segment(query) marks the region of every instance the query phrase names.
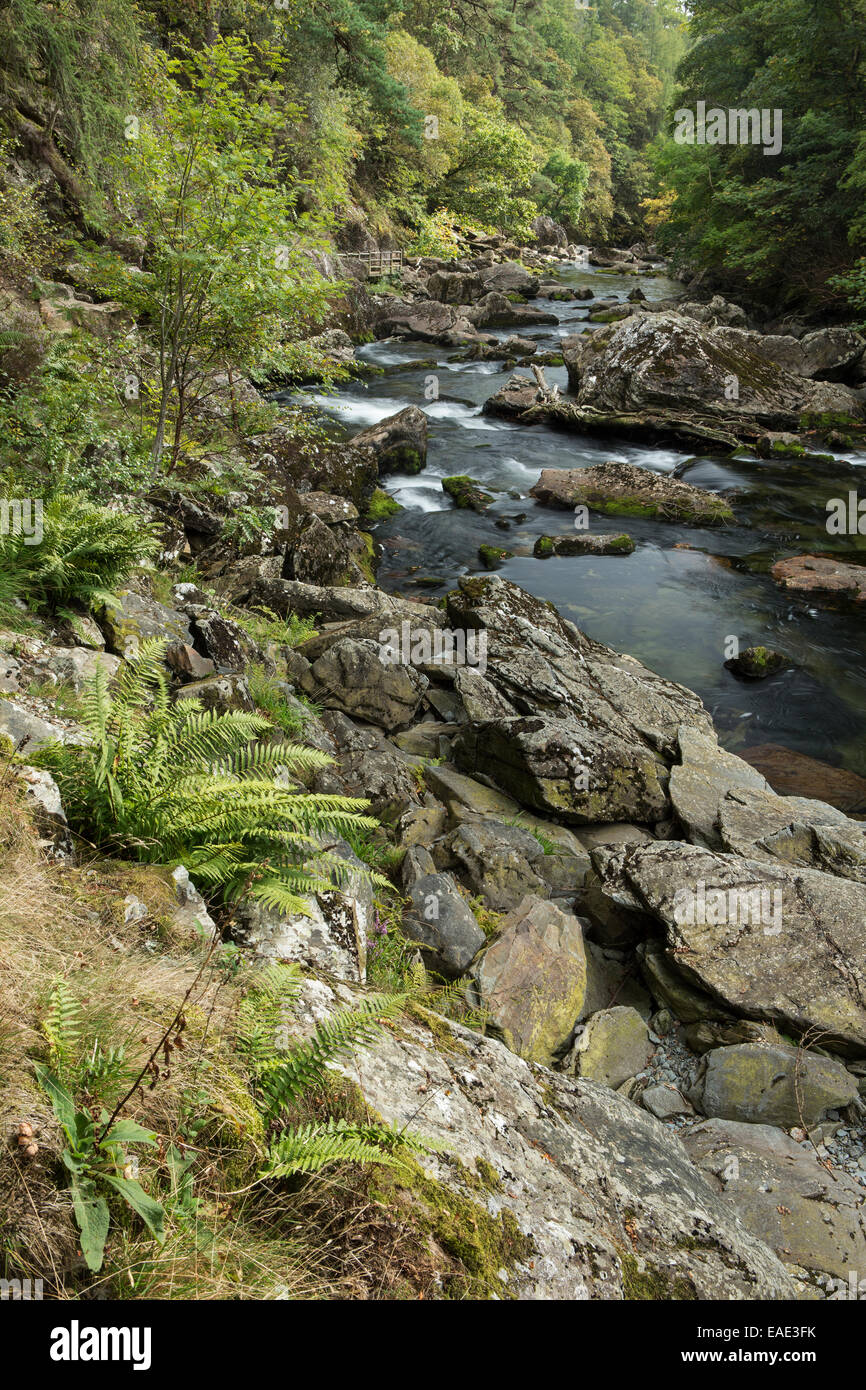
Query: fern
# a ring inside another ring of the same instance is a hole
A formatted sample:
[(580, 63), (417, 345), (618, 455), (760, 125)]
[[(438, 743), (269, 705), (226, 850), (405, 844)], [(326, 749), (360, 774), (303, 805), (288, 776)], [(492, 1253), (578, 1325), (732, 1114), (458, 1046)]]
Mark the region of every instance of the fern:
[(58, 494), (43, 503), (36, 498), (36, 506), (41, 509), (42, 534), (38, 544), (14, 527), (0, 534), (0, 570), (5, 574), (3, 593), (11, 589), (32, 608), (64, 613), (64, 605), (75, 604), (91, 607), (112, 599), (111, 589), (125, 578), (134, 566), (153, 554), (158, 546), (152, 530), (141, 517), (117, 513), (94, 504), (79, 495)]
[(50, 993), (45, 1017), (42, 1022), (42, 1028), (48, 1042), (49, 1058), (59, 1077), (64, 1080), (69, 1074), (77, 1058), (82, 1036), (82, 1014), (81, 1005), (63, 980), (59, 980)]
[(341, 1011), (321, 1021), (310, 1038), (298, 1043), (286, 1054), (275, 1056), (261, 1068), (259, 1081), (262, 1097), (262, 1113), (269, 1122), (276, 1121), (311, 1088), (323, 1084), (329, 1065), (359, 1046), (369, 1046), (382, 1034), (383, 1021), (401, 1010), (407, 997), (398, 995), (375, 995), (361, 1001), (354, 1009)]
[(356, 1125), (345, 1120), (333, 1118), (323, 1124), (309, 1124), (289, 1131), (271, 1146), (264, 1171), (265, 1176), (282, 1178), (298, 1174), (311, 1174), (336, 1163), (373, 1164), (398, 1167), (404, 1166), (409, 1153), (423, 1153), (430, 1146), (411, 1134), (383, 1124)]
[(385, 1022), (405, 1005), (405, 995), (377, 995), (320, 1022), (309, 1038), (289, 1046), (287, 1018), (301, 985), (298, 968), (272, 968), (261, 973), (240, 1008), (237, 1047), (250, 1066), (256, 1082), (256, 1101), (266, 1125), (282, 1132), (271, 1142), (261, 1176), (275, 1178), (314, 1173), (339, 1162), (401, 1166), (411, 1152), (424, 1152), (430, 1145), (393, 1127), (375, 1122), (360, 1124), (332, 1117), (325, 1122), (292, 1125), (291, 1112), (307, 1092), (324, 1084), (330, 1065), (357, 1046), (368, 1046), (381, 1035)]
[(297, 744), (264, 742), (273, 732), (268, 721), (256, 713), (207, 711), (197, 699), (172, 702), (162, 660), (165, 642), (151, 639), (122, 669), (115, 695), (110, 692), (105, 671), (99, 668), (84, 698), (84, 722), (91, 739), (87, 747), (54, 749), (45, 755), (60, 784), (72, 827), (102, 848), (149, 862), (185, 865), (209, 891), (220, 892), (228, 903), (245, 893), (284, 913), (305, 912), (311, 892), (327, 890), (352, 875), (352, 866), (327, 852), (328, 841), (374, 828), (377, 822), (364, 813), (368, 803), (352, 797), (306, 793), (303, 781), (331, 762), (326, 753)]

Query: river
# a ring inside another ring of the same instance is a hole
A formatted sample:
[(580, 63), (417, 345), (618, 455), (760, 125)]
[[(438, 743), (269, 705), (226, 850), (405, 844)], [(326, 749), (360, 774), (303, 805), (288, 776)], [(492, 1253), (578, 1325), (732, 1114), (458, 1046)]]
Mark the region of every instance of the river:
[[(826, 534), (826, 501), (855, 489), (866, 453), (850, 453), (819, 469), (788, 461), (763, 462), (751, 456), (694, 458), (688, 451), (564, 433), (484, 417), (480, 405), (511, 376), (496, 363), (448, 362), (453, 349), (385, 340), (359, 348), (358, 355), (387, 371), (329, 394), (308, 394), (304, 399), (350, 434), (415, 403), (427, 413), (430, 427), (427, 467), (418, 476), (390, 475), (382, 483), (404, 509), (373, 528), (383, 554), (377, 578), (384, 589), (433, 598), (453, 587), (458, 575), (483, 570), (477, 548), (484, 542), (514, 551), (498, 573), (554, 604), (588, 634), (643, 661), (658, 672), (698, 692), (714, 717), (722, 744), (733, 751), (764, 744), (778, 744), (866, 776), (866, 672), (863, 659), (863, 616), (824, 610), (785, 594), (766, 573), (773, 558), (806, 550), (866, 546), (866, 538), (834, 540)], [(660, 472), (683, 471), (689, 482), (714, 490), (738, 487), (734, 508), (744, 523), (718, 530), (592, 515), (592, 533), (629, 531), (637, 546), (630, 556), (535, 559), (531, 551), (538, 535), (567, 533), (571, 515), (539, 506), (527, 494), (543, 467), (589, 467), (605, 460), (624, 460)], [(548, 277), (571, 287), (591, 286), (597, 298), (622, 300), (638, 284), (649, 300), (681, 293), (682, 287), (662, 276), (618, 277), (583, 265), (567, 265)], [(789, 656), (793, 666), (762, 682), (742, 681), (723, 665), (732, 637), (744, 648), (760, 642)], [(559, 316), (558, 325), (497, 332), (503, 339), (515, 331), (538, 340), (539, 352), (556, 351), (562, 336), (588, 330), (589, 303), (553, 301), (540, 297), (532, 303)], [(467, 473), (497, 498), (484, 515), (457, 509), (441, 489), (442, 477)], [(565, 368), (546, 367), (546, 379), (566, 390)]]

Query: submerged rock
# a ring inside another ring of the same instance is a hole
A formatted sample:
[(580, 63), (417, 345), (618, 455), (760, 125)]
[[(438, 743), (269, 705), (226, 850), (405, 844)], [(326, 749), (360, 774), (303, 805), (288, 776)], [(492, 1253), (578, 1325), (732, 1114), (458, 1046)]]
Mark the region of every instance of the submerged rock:
[(858, 603), (866, 602), (866, 566), (847, 563), (829, 556), (801, 555), (777, 561), (771, 569), (772, 577), (786, 590), (821, 600), (840, 600)]

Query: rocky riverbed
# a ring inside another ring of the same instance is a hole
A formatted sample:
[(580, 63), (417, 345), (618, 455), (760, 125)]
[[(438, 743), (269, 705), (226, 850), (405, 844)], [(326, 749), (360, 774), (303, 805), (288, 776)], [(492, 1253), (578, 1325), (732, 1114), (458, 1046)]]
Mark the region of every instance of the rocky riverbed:
[[(590, 367), (625, 330), (712, 348), (720, 328), (691, 313), (641, 311), (636, 280), (667, 300), (675, 290), (637, 250), (574, 272), (574, 248), (512, 255), (493, 240), (457, 266), (420, 263), (404, 275), (407, 298), (375, 306), (377, 330), (390, 341), (362, 359), (400, 370), (342, 398), (373, 403), (352, 443), (336, 442), (302, 458), (279, 433), (247, 444), (270, 468), (281, 500), (275, 531), (244, 552), (224, 539), (225, 516), (168, 494), (152, 499), (168, 552), (194, 551), (203, 584), (179, 583), (161, 600), (129, 588), (92, 623), (40, 640), (3, 637), (1, 726), (25, 752), (52, 737), (77, 738), (76, 725), (32, 693), (36, 681), (83, 681), (99, 660), (114, 674), (133, 640), (164, 636), (177, 699), (196, 693), (209, 708), (252, 708), (251, 668), (263, 665), (297, 714), (302, 737), (333, 759), (309, 780), (313, 791), (365, 796), (383, 827), (376, 844), (393, 880), (391, 924), (383, 924), (365, 867), (345, 841), (328, 845), (346, 864), (345, 881), (300, 916), (241, 902), (229, 931), (246, 953), (304, 965), (303, 1027), (342, 1006), (368, 987), (384, 937), (447, 988), (448, 1009), (417, 1009), (357, 1060), (341, 1064), (374, 1112), (433, 1141), (425, 1172), (489, 1241), (500, 1295), (568, 1299), (845, 1297), (866, 1268), (866, 845), (857, 755), (859, 674), (821, 715), (825, 742), (799, 731), (805, 766), (774, 755), (771, 720), (736, 737), (729, 702), (720, 721), (673, 664), (603, 638), (599, 594), (623, 632), (622, 611), (655, 565), (683, 562), (676, 599), (700, 607), (706, 574), (743, 577), (733, 607), (714, 616), (712, 662), (719, 681), (746, 680), (723, 668), (725, 632), (740, 630), (757, 687), (786, 679), (756, 639), (792, 653), (788, 698), (813, 701), (833, 669), (804, 659), (806, 622), (764, 566), (753, 567), (757, 509), (822, 446), (830, 462), (808, 463), (806, 487), (851, 476), (860, 463), (860, 359), (849, 337), (789, 350), (784, 370), (810, 402), (845, 404), (846, 425), (778, 441), (752, 398), (747, 419), (764, 430), (753, 451), (686, 459), (669, 443), (661, 456), (629, 442), (610, 460), (556, 416), (566, 399), (581, 401)], [(537, 362), (548, 328), (575, 329), (545, 305), (582, 303), (579, 280), (604, 271), (624, 318), (517, 388), (495, 380), (500, 353)], [(583, 506), (600, 534), (633, 536), (634, 553), (556, 551), (520, 557), (530, 513), (547, 536)], [(63, 807), (46, 773), (21, 771), (51, 854), (70, 854)], [(283, 618), (314, 618), (316, 635), (280, 651), (249, 635), (238, 617), (259, 608)], [(535, 393), (512, 424), (460, 394), (471, 379), (477, 394)], [(645, 357), (601, 385), (620, 394), (604, 408), (637, 412)], [(466, 537), (512, 551), (497, 574), (464, 562)], [(462, 354), (418, 369), (398, 334)], [(850, 654), (860, 615), (828, 609), (834, 643)], [(424, 406), (389, 393), (421, 372), (438, 384)], [(696, 426), (727, 434), (740, 417), (717, 402)], [(544, 587), (571, 566), (569, 601)], [(483, 441), (449, 458), (456, 428)], [(815, 757), (845, 728), (846, 756)], [(382, 522), (383, 488), (407, 508)], [(400, 537), (420, 563), (396, 565)], [(745, 503), (742, 480), (767, 472)], [(519, 433), (529, 451), (503, 464)], [(661, 433), (655, 393), (649, 435)], [(375, 582), (376, 545), (388, 556)], [(738, 621), (759, 591), (747, 629)]]

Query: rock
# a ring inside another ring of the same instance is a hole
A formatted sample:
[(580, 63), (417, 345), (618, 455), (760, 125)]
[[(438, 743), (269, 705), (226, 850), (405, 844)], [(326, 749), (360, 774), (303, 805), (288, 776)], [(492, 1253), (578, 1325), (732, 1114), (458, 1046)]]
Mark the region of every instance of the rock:
[(856, 381), (856, 368), (863, 358), (866, 340), (860, 333), (848, 328), (832, 327), (817, 330), (798, 338), (786, 335), (761, 334), (734, 327), (726, 327), (718, 330), (714, 335), (717, 341), (727, 344), (735, 353), (744, 348), (762, 358), (773, 363), (794, 376), (825, 381)]
[(302, 617), (316, 616), (323, 622), (337, 622), (369, 617), (382, 618), (383, 626), (398, 627), (405, 620), (428, 626), (441, 621), (441, 613), (431, 606), (397, 598), (375, 588), (327, 587), (278, 578), (258, 578), (251, 583), (235, 597), (242, 598), (251, 606), (265, 606), (282, 618), (294, 613)]
[(71, 731), (65, 726), (44, 720), (23, 706), (9, 699), (2, 699), (0, 703), (0, 747), (7, 738), (18, 753), (30, 754), (54, 742), (67, 743), (82, 743), (82, 731)]
[(498, 692), (493, 684), (477, 671), (469, 667), (457, 667), (454, 672), (454, 689), (460, 700), (467, 719), (490, 719), (501, 715), (506, 717), (515, 713), (509, 702)]
[(394, 822), (410, 807), (417, 806), (418, 784), (410, 763), (385, 737), (379, 728), (353, 725), (342, 713), (329, 709), (324, 712), (322, 719), (323, 728), (333, 737), (330, 751), (337, 745), (337, 765), (345, 794), (369, 800), (372, 815), (386, 822)]
[(474, 895), (483, 897), (488, 906), (497, 911), (507, 911), (528, 894), (544, 892), (545, 884), (540, 872), (540, 862), (545, 857), (541, 845), (529, 831), (494, 820), (463, 823), (436, 847), (445, 866), (451, 867)]
[(587, 979), (586, 962), (581, 924), (575, 916), (529, 893), (502, 921), (499, 936), (484, 952), (474, 971), (480, 998), (491, 1021), (511, 1049), (527, 1059), (549, 1063), (567, 1043), (585, 1000)]
[(839, 768), (786, 747), (770, 743), (747, 747), (740, 750), (742, 759), (763, 774), (772, 789), (782, 795), (800, 796), (823, 801), (850, 815), (866, 815), (866, 779), (843, 768)]
[(699, 1168), (711, 1178), (749, 1232), (772, 1248), (785, 1263), (830, 1273), (847, 1281), (852, 1270), (861, 1271), (866, 1267), (866, 1231), (863, 1223), (866, 1188), (840, 1169), (829, 1171), (812, 1151), (768, 1124), (745, 1124), (723, 1119), (711, 1119), (690, 1129), (682, 1136), (687, 1151)]
[(300, 522), (295, 540), (287, 550), (282, 577), (320, 586), (361, 584), (371, 582), (373, 577), (371, 554), (362, 536), (348, 524), (339, 526), (326, 523), (315, 515), (309, 515)]
[(404, 302), (390, 300), (377, 317), (374, 327), (377, 337), (382, 338), (392, 336), (441, 343), (452, 344), (473, 333), (473, 326), (458, 308), (431, 299), (418, 302)]
[(199, 700), (205, 710), (216, 710), (222, 712), (236, 711), (255, 712), (255, 707), (245, 676), (227, 674), (210, 676), (184, 685), (177, 691), (176, 700)]
[(617, 824), (593, 824), (581, 825), (578, 838), (587, 849), (633, 844), (651, 843), (654, 837), (644, 828), (628, 823)]
[(499, 819), (514, 818), (520, 813), (520, 806), (514, 799), (458, 771), (452, 765), (429, 765), (425, 770), (425, 780), (428, 787), (445, 805), (452, 817), (460, 807)]
[(208, 932), (217, 932), (216, 924), (209, 913), (204, 899), (190, 878), (189, 872), (182, 864), (170, 872), (170, 879), (174, 887), (177, 909), (174, 914), (177, 925), (187, 931), (195, 930), (202, 934)]
[(248, 901), (236, 908), (237, 933), (255, 954), (268, 960), (287, 960), (296, 961), (339, 980), (362, 981), (366, 978), (366, 947), (367, 929), (371, 916), (369, 906), (360, 899), (335, 890), (315, 894), (309, 905), (309, 915), (284, 915), (255, 901)]
[(668, 752), (676, 743), (679, 726), (684, 723), (709, 733), (710, 719), (697, 697), (685, 688), (662, 679), (635, 659), (620, 655), (586, 636), (548, 605), (497, 575), (464, 577), (446, 599), (448, 618), (453, 627), (486, 634), (486, 677), (520, 714), (549, 713), (558, 718), (572, 715), (599, 736), (608, 731), (626, 741)]
[(485, 773), (524, 805), (576, 824), (628, 820), (654, 822), (664, 815), (667, 802), (663, 764), (650, 748), (590, 729), (572, 717), (559, 719), (514, 717), (472, 722), (460, 728), (454, 743), (454, 754), (459, 766), (471, 774)]
[[(485, 1297), (501, 1284), (496, 1271), (503, 1268), (507, 1291), (518, 1299), (581, 1300), (635, 1298), (766, 1299), (795, 1297), (798, 1287), (772, 1252), (739, 1224), (726, 1201), (686, 1157), (680, 1141), (654, 1119), (614, 1092), (528, 1064), (498, 1042), (442, 1019), (435, 1029), (408, 1018), (355, 1058), (340, 1064), (375, 1114), (437, 1144), (423, 1163), (434, 1192), (393, 1175), (396, 1203), (406, 1211), (420, 1203), (422, 1229), (457, 1251), (467, 1250), (475, 1270), (487, 1268), (476, 1256), (482, 1231), (496, 1252)], [(306, 981), (299, 1004), (299, 1024), (306, 1032), (330, 1012), (352, 1005), (348, 990), (336, 994), (318, 981)], [(495, 1176), (485, 1196), (465, 1178), (476, 1173), (477, 1158)], [(444, 1193), (452, 1234), (435, 1215), (442, 1202)]]
[(490, 494), (485, 492), (474, 483), (472, 479), (464, 475), (457, 475), (441, 479), (441, 487), (452, 499), (459, 509), (471, 509), (479, 513), (483, 512), (494, 499)]
[(661, 1120), (669, 1119), (677, 1116), (695, 1113), (691, 1105), (680, 1093), (676, 1088), (658, 1085), (645, 1088), (640, 1098), (644, 1108)]
[(682, 762), (671, 769), (669, 789), (673, 808), (687, 836), (693, 843), (721, 849), (722, 843), (718, 830), (719, 805), (723, 797), (732, 789), (741, 789), (746, 792), (770, 790), (763, 776), (742, 760), (720, 748), (714, 737), (684, 726), (678, 733), (678, 744)]
[(787, 591), (806, 595), (820, 602), (837, 600), (859, 603), (866, 601), (866, 567), (848, 563), (828, 556), (800, 555), (777, 561), (770, 571), (773, 578)]
[(629, 555), (635, 550), (634, 541), (627, 534), (590, 536), (576, 534), (551, 537), (543, 536), (537, 539), (534, 546), (534, 555), (539, 558), (545, 558), (550, 556), (567, 557), (586, 554), (601, 555)]
[(343, 638), (332, 645), (302, 676), (299, 683), (301, 690), (316, 702), (329, 709), (336, 709), (389, 730), (408, 724), (417, 712), (423, 694), (429, 683), (427, 678), (413, 667), (382, 661), (380, 644), (368, 639)]
[(513, 553), (505, 548), (482, 543), (478, 551), (479, 558), (486, 569), (491, 570), (498, 569), (504, 560), (512, 557)]
[(866, 913), (866, 886), (810, 869), (791, 868), (780, 861), (748, 859), (669, 841), (594, 854), (593, 861), (601, 875), (601, 893), (618, 903), (630, 890), (642, 908), (664, 926), (668, 961), (687, 981), (712, 995), (723, 1009), (736, 1015), (771, 1020), (786, 1031), (802, 1034), (813, 1028), (823, 1033), (822, 1045), (861, 1054), (866, 1050), (866, 970), (863, 963), (862, 922)]
[(216, 672), (221, 674), (242, 673), (247, 665), (247, 651), (250, 646), (250, 639), (239, 625), (215, 611), (204, 607), (192, 606), (187, 610), (191, 617), (191, 625), (197, 650), (204, 653), (205, 657), (211, 661)]
[(496, 393), (485, 401), (483, 408), (484, 414), (519, 422), (524, 413), (531, 410), (540, 400), (539, 387), (537, 381), (519, 373), (514, 373)]
[(604, 515), (652, 518), (664, 521), (697, 525), (718, 525), (734, 520), (729, 504), (722, 498), (667, 474), (658, 474), (636, 465), (617, 462), (608, 462), (586, 469), (545, 469), (530, 492), (541, 504), (573, 509), (578, 503)]
[(733, 348), (728, 328), (716, 329), (696, 322), (694, 315), (666, 311), (659, 313), (638, 313), (597, 333), (576, 335), (562, 344), (572, 392), (576, 393), (577, 406), (610, 416), (641, 416), (645, 422), (683, 417), (748, 433), (759, 428), (798, 430), (803, 414), (836, 413), (859, 419), (864, 411), (856, 396), (843, 386), (809, 380), (786, 371), (758, 353), (744, 336)]
[[(785, 844), (780, 844), (781, 854), (775, 848), (779, 832), (793, 833), (802, 829), (828, 830), (843, 834), (853, 829), (861, 852), (866, 851), (866, 839), (860, 826), (848, 821), (842, 812), (824, 803), (793, 797), (779, 797), (773, 792), (753, 789), (748, 792), (732, 789), (720, 800), (717, 821), (721, 847), (735, 854), (760, 857), (762, 853), (790, 861), (798, 857), (788, 852)], [(812, 847), (808, 837), (800, 847), (801, 851)], [(807, 852), (804, 862), (809, 864), (811, 855)], [(817, 847), (820, 854), (821, 844), (819, 840)], [(812, 863), (810, 867), (824, 867)]]
[(80, 646), (97, 650), (104, 650), (105, 642), (103, 635), (96, 621), (88, 614), (73, 613), (60, 625), (59, 634), (69, 646)]
[(503, 292), (494, 290), (486, 294), (471, 308), (466, 311), (466, 316), (476, 329), (500, 327), (526, 328), (547, 325), (556, 325), (559, 321), (557, 315), (530, 305), (513, 303)]
[(40, 844), (56, 858), (70, 858), (73, 852), (73, 844), (66, 815), (62, 804), (61, 793), (54, 779), (47, 770), (26, 766), (15, 768), (16, 776), (25, 786), (25, 803), (42, 838)]
[(784, 654), (763, 646), (754, 646), (742, 650), (737, 656), (726, 661), (725, 666), (739, 676), (753, 680), (764, 679), (793, 664)]
[(153, 599), (144, 598), (130, 590), (121, 590), (116, 598), (106, 603), (97, 616), (111, 651), (128, 659), (134, 657), (144, 641), (155, 638), (168, 642), (175, 641), (192, 645), (192, 636), (186, 616), (181, 612), (169, 608)]
[(75, 690), (80, 692), (90, 684), (99, 668), (105, 670), (108, 679), (112, 680), (116, 676), (121, 664), (121, 659), (117, 656), (83, 647), (53, 647), (46, 650), (41, 664), (45, 666), (57, 676), (58, 680), (69, 682)]
[(725, 1021), (703, 1019), (683, 1026), (682, 1038), (690, 1050), (700, 1055), (719, 1047), (728, 1047), (747, 1042), (756, 1042), (767, 1043), (767, 1031), (765, 1026), (740, 1019)]
[(402, 886), (405, 892), (420, 878), (436, 874), (436, 866), (428, 850), (423, 845), (410, 845), (400, 865), (400, 877)]
[(506, 295), (516, 293), (528, 298), (533, 297), (538, 293), (539, 281), (537, 277), (532, 275), (519, 264), (514, 262), (504, 262), (482, 270), (480, 276), (486, 291)]
[(179, 642), (173, 642), (168, 645), (165, 652), (165, 662), (173, 672), (183, 678), (191, 680), (200, 680), (214, 673), (214, 663), (208, 658), (203, 657), (190, 646)]
[(618, 1006), (595, 1013), (588, 1021), (583, 1032), (576, 1041), (569, 1063), (575, 1074), (600, 1083), (614, 1090), (646, 1067), (654, 1050), (650, 1041), (646, 1022), (633, 1008)]
[(403, 919), (403, 932), (411, 940), (420, 944), (424, 955), (434, 970), (448, 977), (458, 977), (464, 973), (485, 943), (485, 937), (466, 901), (460, 894), (453, 878), (449, 874), (429, 873), (418, 878), (408, 888), (411, 905)]
[(351, 442), (354, 447), (364, 447), (372, 450), (378, 462), (380, 474), (394, 472), (416, 474), (425, 467), (427, 452), (427, 417), (418, 407), (408, 406), (399, 412), (362, 431), (353, 437)]
[(704, 1055), (689, 1099), (708, 1117), (771, 1125), (786, 1128), (801, 1124), (809, 1131), (822, 1120), (828, 1110), (842, 1108), (857, 1098), (857, 1079), (840, 1063), (810, 1051), (756, 1043), (747, 1043), (714, 1049)]
[(469, 304), (484, 293), (484, 282), (480, 272), (450, 272), (443, 270), (436, 270), (427, 278), (426, 291), (430, 298), (447, 304), (460, 305)]

